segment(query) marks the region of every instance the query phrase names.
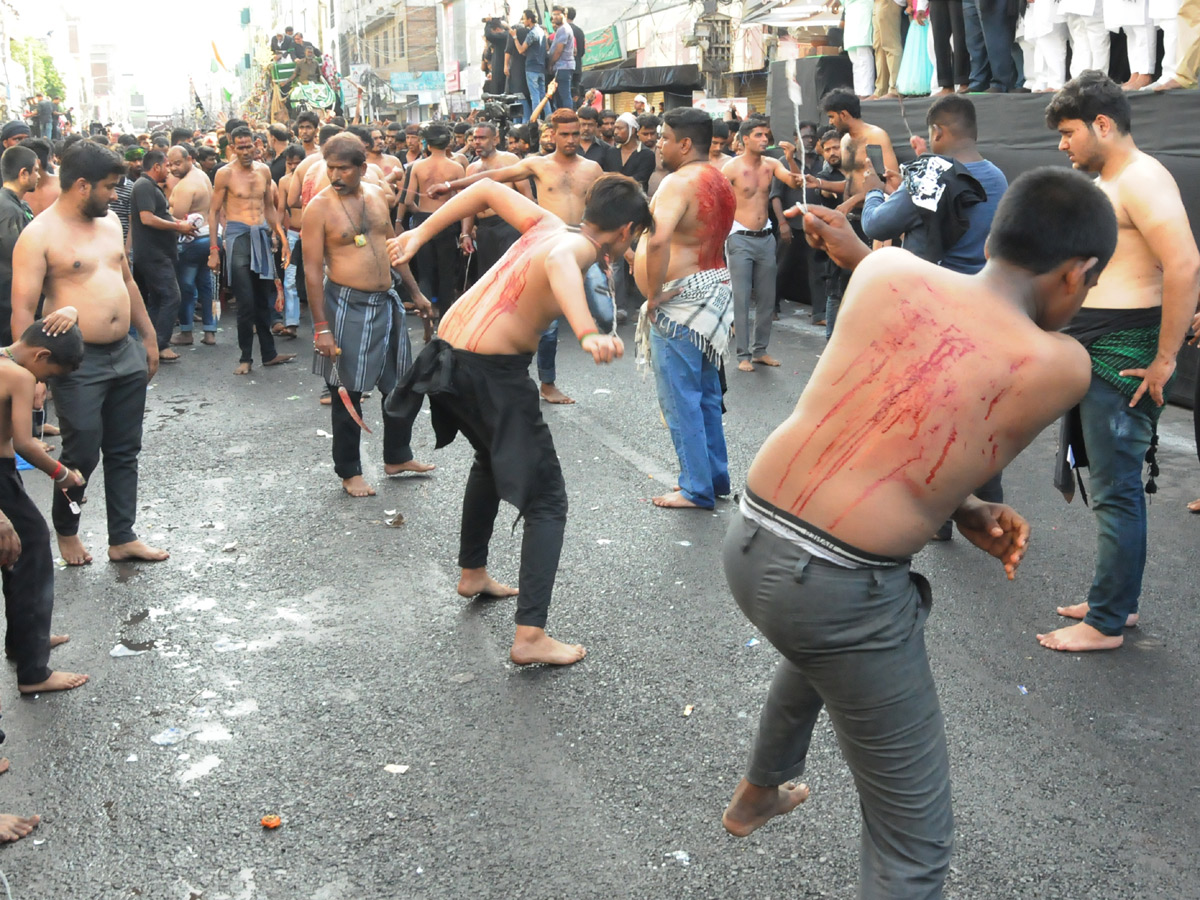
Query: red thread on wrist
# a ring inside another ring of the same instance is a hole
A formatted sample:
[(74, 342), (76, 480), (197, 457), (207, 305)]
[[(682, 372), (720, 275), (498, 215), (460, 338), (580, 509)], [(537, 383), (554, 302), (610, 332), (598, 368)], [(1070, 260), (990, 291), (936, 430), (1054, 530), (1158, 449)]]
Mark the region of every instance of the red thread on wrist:
[(58, 481), (58, 476), (63, 469), (64, 468), (60, 460), (56, 466), (55, 470), (51, 474), (52, 480)]

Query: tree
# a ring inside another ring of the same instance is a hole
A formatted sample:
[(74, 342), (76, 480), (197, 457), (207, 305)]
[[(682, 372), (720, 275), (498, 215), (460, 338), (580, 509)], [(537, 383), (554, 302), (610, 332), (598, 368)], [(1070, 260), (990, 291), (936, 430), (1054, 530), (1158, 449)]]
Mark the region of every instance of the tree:
[(43, 40), (32, 38), (11, 38), (10, 43), (11, 59), (28, 68), (32, 54), (33, 67), (32, 78), (34, 93), (40, 92), (50, 96), (65, 97), (65, 87), (46, 44)]

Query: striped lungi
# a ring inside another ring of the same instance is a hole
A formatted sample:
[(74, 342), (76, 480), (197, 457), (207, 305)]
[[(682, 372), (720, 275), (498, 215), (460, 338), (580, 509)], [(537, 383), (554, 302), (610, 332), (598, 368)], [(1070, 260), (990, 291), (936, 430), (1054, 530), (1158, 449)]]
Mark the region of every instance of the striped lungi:
[(325, 313), (341, 355), (333, 358), (314, 356), (313, 373), (322, 376), (329, 385), (335, 383), (333, 367), (336, 361), (340, 383), (348, 390), (362, 392), (376, 387), (384, 393), (392, 391), (401, 377), (412, 364), (412, 353), (407, 331), (405, 310), (395, 290), (364, 292), (325, 280)]

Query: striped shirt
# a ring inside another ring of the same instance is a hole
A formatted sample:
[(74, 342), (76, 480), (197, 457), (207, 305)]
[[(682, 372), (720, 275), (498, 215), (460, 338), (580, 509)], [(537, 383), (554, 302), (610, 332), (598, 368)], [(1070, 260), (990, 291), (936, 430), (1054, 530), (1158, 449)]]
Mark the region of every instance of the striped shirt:
[(110, 203), (110, 209), (116, 213), (121, 223), (124, 239), (128, 237), (130, 226), (131, 196), (134, 183), (129, 177), (122, 176), (115, 189), (115, 197)]

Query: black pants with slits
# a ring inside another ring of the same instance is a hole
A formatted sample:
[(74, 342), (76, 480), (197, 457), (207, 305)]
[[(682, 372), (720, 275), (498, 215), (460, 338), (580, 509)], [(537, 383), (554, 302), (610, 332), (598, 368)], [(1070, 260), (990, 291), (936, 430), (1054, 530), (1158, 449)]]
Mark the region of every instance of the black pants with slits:
[(35, 685), (49, 678), (50, 632), (54, 590), (54, 569), (48, 528), (36, 506), (26, 494), (13, 458), (0, 459), (0, 510), (10, 521), (21, 543), (21, 552), (16, 562), (2, 572), (7, 628), (5, 645), (7, 654), (17, 662), (18, 685)]
[(251, 236), (246, 234), (236, 237), (226, 249), (232, 289), (237, 301), (237, 323), (239, 348), (241, 352), (240, 362), (252, 363), (254, 338), (257, 331), (262, 361), (266, 362), (278, 356), (271, 330), (271, 317), (275, 296), (274, 281), (260, 278), (251, 268)]
[(144, 261), (134, 260), (133, 273), (155, 331), (160, 352), (168, 347), (178, 316), (181, 303), (181, 293), (174, 262), (164, 258)]

